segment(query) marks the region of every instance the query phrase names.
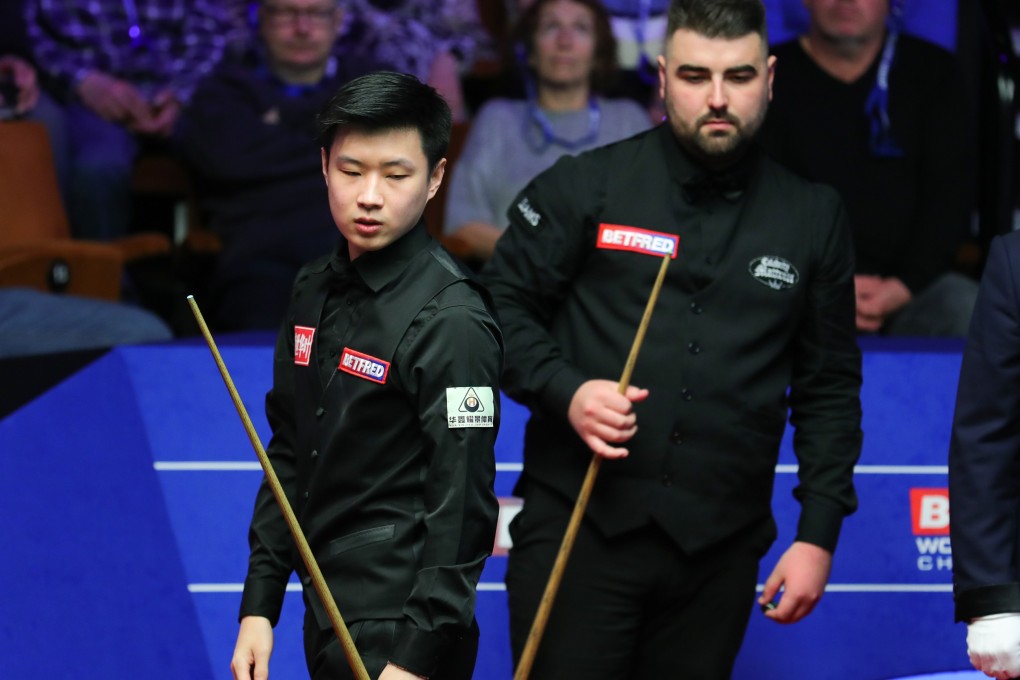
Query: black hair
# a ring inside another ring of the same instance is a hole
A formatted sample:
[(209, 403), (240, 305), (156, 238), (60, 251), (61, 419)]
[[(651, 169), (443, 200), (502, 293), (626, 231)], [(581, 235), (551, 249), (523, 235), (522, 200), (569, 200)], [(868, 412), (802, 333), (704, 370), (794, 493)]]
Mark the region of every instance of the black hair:
[(448, 104), (435, 89), (408, 74), (385, 71), (378, 71), (353, 79), (341, 87), (324, 106), (317, 117), (317, 138), (323, 149), (329, 151), (337, 134), (348, 129), (371, 132), (405, 129), (416, 129), (421, 137), (422, 149), (432, 170), (444, 156), (449, 143), (452, 117)]
[(669, 8), (667, 28), (667, 36), (672, 36), (678, 29), (686, 29), (708, 38), (736, 39), (755, 32), (761, 36), (763, 45), (768, 45), (768, 40), (765, 8), (761, 0), (672, 0)]

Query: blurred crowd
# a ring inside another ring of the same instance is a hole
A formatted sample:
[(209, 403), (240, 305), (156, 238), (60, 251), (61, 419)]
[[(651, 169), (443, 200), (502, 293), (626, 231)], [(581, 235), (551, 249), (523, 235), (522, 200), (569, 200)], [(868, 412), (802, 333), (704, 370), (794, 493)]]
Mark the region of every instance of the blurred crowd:
[[(0, 12), (0, 117), (44, 125), (52, 154), (51, 166), (72, 240), (113, 242), (143, 230), (162, 229), (172, 242), (166, 252), (126, 263), (119, 295), (101, 304), (107, 328), (136, 326), (143, 316), (159, 339), (195, 333), (183, 296), (195, 293), (216, 331), (275, 330), (282, 320), (292, 280), (302, 264), (335, 247), (339, 238), (327, 208), (320, 153), (313, 134), (316, 111), (343, 82), (373, 70), (410, 72), (439, 90), (454, 111), (455, 131), (446, 183), (428, 214), (430, 231), (473, 268), (484, 265), (506, 225), (506, 210), (529, 181), (561, 156), (616, 142), (662, 122), (658, 63), (669, 0), (97, 0), (86, 7), (77, 0), (6, 0)], [(834, 0), (804, 0), (808, 20), (801, 35), (772, 47), (778, 58), (772, 105), (760, 138), (765, 150), (796, 172), (839, 190), (854, 227), (857, 262), (858, 329), (861, 333), (960, 336), (966, 332), (983, 254), (966, 251), (975, 240), (980, 112), (966, 88), (968, 63), (953, 52), (910, 34), (901, 23), (902, 1), (860, 0), (866, 16), (849, 23)], [(147, 197), (138, 180), (140, 165), (154, 158), (171, 168), (171, 204)], [(71, 296), (50, 285), (53, 307), (30, 317), (59, 318), (58, 306), (71, 303), (78, 312), (95, 301)]]

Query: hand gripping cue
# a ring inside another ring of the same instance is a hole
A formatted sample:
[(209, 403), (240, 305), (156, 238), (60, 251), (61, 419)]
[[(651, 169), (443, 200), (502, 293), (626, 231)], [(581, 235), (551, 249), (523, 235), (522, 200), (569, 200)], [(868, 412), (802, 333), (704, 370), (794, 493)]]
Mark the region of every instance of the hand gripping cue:
[[(568, 560), (598, 472), (602, 458), (594, 454), (591, 460), (543, 595), (514, 676), (512, 680), (526, 680), (529, 675)], [(618, 384), (618, 393), (622, 395), (626, 392), (640, 348), (665, 276), (671, 256), (667, 255), (662, 258), (662, 263), (637, 331), (621, 377)]]
[(272, 492), (296, 543), (301, 557), (310, 576), (315, 589), (323, 603), (354, 675), (357, 680), (370, 680), (369, 676), (313, 555), (301, 528), (229, 374), (194, 297), (190, 295), (186, 298), (210, 349), (261, 465)]

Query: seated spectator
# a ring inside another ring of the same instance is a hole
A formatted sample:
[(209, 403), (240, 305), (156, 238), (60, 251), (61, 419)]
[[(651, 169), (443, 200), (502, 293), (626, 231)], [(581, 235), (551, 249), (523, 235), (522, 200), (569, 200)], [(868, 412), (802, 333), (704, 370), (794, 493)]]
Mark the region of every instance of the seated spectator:
[(489, 258), (506, 224), (505, 213), (515, 196), (536, 175), (553, 164), (562, 154), (575, 153), (622, 139), (650, 127), (647, 114), (639, 105), (628, 99), (613, 100), (598, 96), (615, 73), (615, 44), (606, 12), (599, 0), (535, 0), (523, 13), (514, 31), (525, 73), (527, 96), (526, 100), (494, 99), (486, 102), (473, 121), (463, 152), (451, 168), (452, 177), (446, 203), (444, 233), (463, 242), (467, 259), (478, 262)]
[(976, 282), (952, 271), (954, 258), (968, 228), (972, 198), (970, 184), (972, 160), (967, 131), (961, 75), (953, 56), (939, 47), (900, 32), (894, 21), (888, 29), (889, 0), (861, 0), (853, 4), (834, 0), (805, 0), (810, 16), (809, 32), (772, 50), (777, 59), (773, 98), (762, 136), (767, 150), (778, 160), (809, 179), (829, 184), (841, 193), (854, 228), (856, 257), (857, 330), (892, 335), (965, 336), (977, 289)]
[(221, 330), (276, 329), (283, 319), (294, 279), (301, 265), (336, 247), (337, 232), (329, 211), (322, 172), (320, 147), (315, 137), (315, 118), (321, 107), (345, 81), (374, 69), (378, 64), (360, 62), (334, 49), (344, 12), (337, 0), (260, 0), (257, 15), (257, 37), (248, 50), (229, 54), (217, 70), (198, 87), (178, 126), (177, 137), (183, 153), (196, 174), (206, 223), (224, 242), (210, 286), (210, 323)]
[(26, 15), (28, 34), (44, 86), (59, 99), (67, 131), (66, 148), (54, 144), (55, 157), (65, 156), (69, 174), (68, 212), (75, 237), (106, 240), (128, 233), (131, 216), (130, 180), (140, 143), (154, 143), (169, 136), (179, 112), (199, 80), (212, 69), (220, 57), (227, 36), (219, 0), (97, 0), (85, 6), (78, 0), (28, 0)]
[(488, 46), (490, 39), (480, 21), (475, 0), (348, 0), (348, 16), (340, 42), (342, 53), (388, 64), (392, 70), (411, 74), (433, 86), (451, 106), (454, 122), (466, 120), (469, 115), (465, 105), (461, 81), (462, 75), (470, 68), (477, 50)]
[[(41, 90), (36, 70), (31, 58), (31, 52), (23, 16), (23, 0), (13, 0), (0, 3), (0, 120), (14, 118), (33, 120), (45, 125), (53, 147), (62, 149), (66, 143), (63, 120), (58, 104), (46, 93)], [(55, 158), (57, 174), (65, 204), (67, 200), (67, 167), (63, 157)]]

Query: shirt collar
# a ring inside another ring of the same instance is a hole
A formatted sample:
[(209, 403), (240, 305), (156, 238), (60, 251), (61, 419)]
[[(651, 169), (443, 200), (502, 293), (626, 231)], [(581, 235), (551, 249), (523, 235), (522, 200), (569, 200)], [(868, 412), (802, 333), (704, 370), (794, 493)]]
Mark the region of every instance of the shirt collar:
[[(732, 200), (738, 198), (748, 188), (758, 167), (761, 154), (758, 141), (752, 141), (744, 156), (733, 166), (721, 171), (713, 171), (693, 159), (676, 138), (669, 123), (665, 122), (658, 126), (656, 132), (659, 136), (658, 143), (666, 150), (665, 157), (670, 177), (675, 184), (685, 189), (689, 202), (698, 202), (704, 199), (706, 184), (710, 195), (714, 191)], [(703, 194), (698, 200), (690, 201), (693, 193)], [(687, 191), (688, 187), (694, 188), (694, 192)]]
[(411, 260), (432, 242), (432, 237), (428, 234), (423, 218), (407, 233), (381, 250), (364, 252), (352, 262), (349, 259), (348, 249), (346, 240), (342, 240), (329, 263), (330, 268), (337, 274), (344, 275), (352, 270), (356, 272), (365, 283), (373, 292), (377, 292), (399, 277)]

